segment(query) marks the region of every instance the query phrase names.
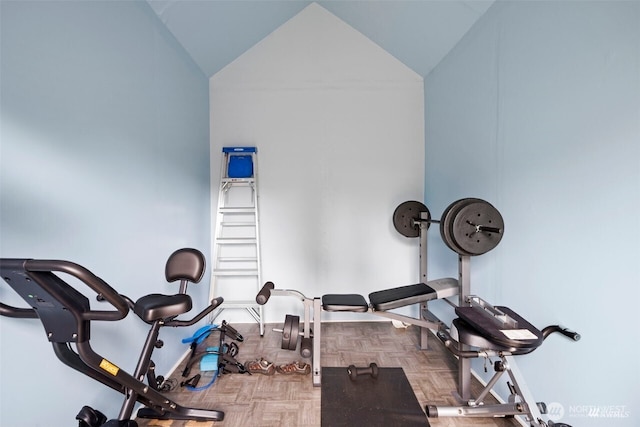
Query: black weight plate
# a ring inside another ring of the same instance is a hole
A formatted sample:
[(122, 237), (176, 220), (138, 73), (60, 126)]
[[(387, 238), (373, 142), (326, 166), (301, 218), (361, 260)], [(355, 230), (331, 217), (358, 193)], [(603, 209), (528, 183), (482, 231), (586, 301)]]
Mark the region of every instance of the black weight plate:
[(451, 215), (450, 214), (453, 208), (463, 200), (458, 200), (451, 203), (444, 211), (442, 217), (440, 221), (440, 229), (441, 237), (446, 246), (455, 251), (455, 250), (450, 239), (449, 226), (450, 219)]
[(371, 374), (372, 378), (376, 379), (377, 378), (379, 373), (379, 369), (376, 363), (370, 363)]
[(445, 244), (452, 250), (460, 255), (471, 255), (461, 248), (457, 246), (451, 236), (452, 225), (455, 214), (459, 209), (467, 203), (480, 200), (481, 199), (469, 198), (465, 198), (453, 202), (444, 211), (440, 224), (440, 230), (441, 236)]
[(292, 317), (291, 315), (287, 315), (286, 314), (285, 319), (283, 326), (281, 341), (281, 349), (285, 349), (285, 350), (289, 348), (289, 342), (291, 338), (292, 321)]
[(451, 210), (449, 214), (448, 219), (447, 232), (450, 244), (454, 251), (461, 255), (471, 256), (474, 255), (462, 247), (458, 244), (455, 238), (454, 231), (454, 225), (455, 219), (458, 214), (463, 208), (469, 204), (477, 202), (482, 201), (481, 199), (471, 198), (466, 198), (460, 200)]
[[(471, 255), (481, 255), (495, 248), (501, 240), (504, 232), (504, 224), (503, 219), (500, 213), (493, 205), (483, 200), (479, 200), (466, 203), (462, 206), (453, 214), (451, 226), (451, 237), (453, 244)], [(491, 227), (500, 230), (496, 232), (494, 231), (478, 230), (477, 226)]]
[[(413, 222), (416, 220), (420, 220), (422, 211), (427, 213), (427, 220), (431, 219), (430, 213), (427, 207), (423, 203), (416, 201), (407, 201), (400, 204), (395, 210), (393, 214), (393, 223), (396, 230), (405, 237), (418, 237), (420, 233), (420, 225)], [(430, 223), (427, 223), (427, 228), (429, 227)]]
[(297, 347), (299, 337), (299, 333), (300, 329), (299, 330), (300, 323), (299, 316), (292, 316), (293, 319), (292, 322), (291, 337), (289, 345), (289, 350), (291, 350), (295, 351)]
[(299, 316), (292, 315), (286, 314), (284, 323), (282, 335), (281, 348), (287, 350), (295, 350), (297, 346), (297, 343), (299, 335)]

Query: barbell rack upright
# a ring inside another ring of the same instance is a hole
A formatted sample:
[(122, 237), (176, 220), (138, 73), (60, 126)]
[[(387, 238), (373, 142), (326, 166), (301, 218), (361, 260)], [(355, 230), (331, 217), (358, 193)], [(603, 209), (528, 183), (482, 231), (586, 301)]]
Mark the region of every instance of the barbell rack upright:
[[(471, 289), (470, 280), (470, 269), (471, 257), (467, 255), (458, 255), (459, 276), (458, 278), (460, 289), (458, 296), (458, 307), (466, 307), (471, 305), (467, 298), (470, 294)], [(458, 362), (458, 396), (456, 396), (458, 400), (464, 402), (469, 400), (471, 396), (471, 359), (459, 357)], [(460, 351), (466, 351), (471, 348), (464, 344), (460, 344)]]
[(211, 253), (213, 260), (211, 270), (210, 299), (222, 295), (225, 299), (225, 303), (211, 314), (209, 321), (213, 323), (222, 311), (228, 309), (245, 309), (259, 325), (260, 335), (264, 336), (264, 308), (253, 299), (246, 299), (247, 295), (255, 295), (262, 286), (259, 215), (258, 175), (257, 170), (257, 147), (223, 147), (220, 183), (215, 219), (212, 229), (213, 236)]

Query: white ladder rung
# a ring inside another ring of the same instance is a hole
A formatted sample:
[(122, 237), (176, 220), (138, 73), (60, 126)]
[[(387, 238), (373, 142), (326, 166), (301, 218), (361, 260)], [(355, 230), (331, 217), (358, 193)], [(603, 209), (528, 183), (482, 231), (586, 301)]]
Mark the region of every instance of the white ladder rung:
[(251, 184), (255, 182), (255, 178), (227, 178), (223, 177), (222, 179), (221, 177), (221, 184), (242, 185)]
[(219, 245), (243, 245), (256, 244), (258, 240), (254, 237), (236, 237), (232, 238), (217, 238), (215, 242)]
[(255, 222), (241, 222), (237, 221), (239, 222), (224, 222), (220, 223), (221, 226), (226, 227), (254, 227), (256, 226)]
[(254, 207), (221, 207), (220, 206), (219, 211), (224, 214), (242, 213), (249, 214), (255, 214), (256, 210)]
[(239, 269), (214, 269), (213, 274), (217, 276), (258, 276), (258, 270), (256, 269), (247, 270)]
[(259, 260), (255, 257), (218, 257), (216, 258), (218, 262), (256, 262)]

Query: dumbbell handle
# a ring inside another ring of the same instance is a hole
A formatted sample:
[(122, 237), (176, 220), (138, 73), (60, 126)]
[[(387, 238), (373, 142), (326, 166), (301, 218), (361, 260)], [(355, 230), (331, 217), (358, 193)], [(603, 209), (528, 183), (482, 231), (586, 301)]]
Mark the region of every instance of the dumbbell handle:
[(363, 367), (359, 368), (354, 365), (350, 365), (347, 370), (347, 372), (351, 380), (356, 380), (358, 376), (363, 375), (369, 375), (373, 378), (376, 379), (378, 375), (378, 367), (376, 363), (371, 363), (368, 368)]

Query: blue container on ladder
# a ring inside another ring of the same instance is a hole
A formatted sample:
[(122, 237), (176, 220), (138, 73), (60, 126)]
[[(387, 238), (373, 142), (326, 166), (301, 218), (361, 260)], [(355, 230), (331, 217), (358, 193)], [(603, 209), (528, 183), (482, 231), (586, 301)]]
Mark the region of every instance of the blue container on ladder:
[(253, 177), (253, 164), (252, 153), (256, 153), (256, 147), (223, 147), (222, 151), (228, 156), (227, 169), (227, 178), (249, 178)]

